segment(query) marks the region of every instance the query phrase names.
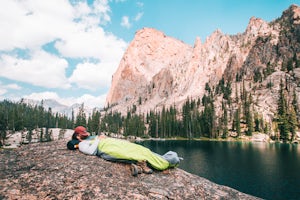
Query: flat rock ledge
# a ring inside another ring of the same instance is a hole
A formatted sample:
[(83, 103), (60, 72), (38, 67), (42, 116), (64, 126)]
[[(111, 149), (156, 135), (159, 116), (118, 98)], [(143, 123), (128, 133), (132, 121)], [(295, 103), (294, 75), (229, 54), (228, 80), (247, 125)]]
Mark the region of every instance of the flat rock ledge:
[(231, 199), (260, 199), (228, 187), (216, 184), (206, 179), (186, 172), (178, 168), (167, 170), (163, 172), (157, 171), (149, 175), (145, 174), (141, 174), (137, 177), (130, 176), (130, 164), (108, 162), (96, 156), (88, 156), (83, 154), (78, 151), (71, 151), (66, 149), (66, 141), (62, 140), (53, 142), (24, 145), (16, 149), (0, 149), (0, 199), (28, 199), (32, 200), (39, 199), (106, 199)]

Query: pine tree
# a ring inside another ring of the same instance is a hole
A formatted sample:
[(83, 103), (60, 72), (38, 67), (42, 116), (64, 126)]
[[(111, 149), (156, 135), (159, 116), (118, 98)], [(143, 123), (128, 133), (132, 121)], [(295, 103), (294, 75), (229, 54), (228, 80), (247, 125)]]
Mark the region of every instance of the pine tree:
[(47, 116), (47, 123), (46, 127), (45, 140), (47, 141), (51, 141), (51, 136), (49, 132), (49, 128), (51, 127), (51, 122), (52, 110), (49, 106)]
[(250, 110), (247, 112), (246, 121), (248, 129), (246, 134), (249, 136), (252, 136), (253, 130), (253, 119), (251, 111)]
[(246, 93), (245, 95), (244, 106), (244, 114), (248, 130), (247, 128), (247, 130), (246, 135), (251, 136), (253, 132), (253, 118), (251, 110), (252, 98), (251, 92), (248, 98)]
[(90, 131), (93, 132), (98, 133), (100, 130), (100, 121), (101, 115), (99, 111), (95, 109), (94, 109), (92, 113), (92, 114), (89, 124)]
[(161, 130), (161, 134), (164, 139), (166, 137), (167, 127), (167, 113), (164, 105), (161, 113), (161, 124), (160, 122)]
[(222, 101), (223, 115), (223, 125), (222, 129), (223, 131), (222, 138), (227, 138), (228, 134), (228, 120), (226, 104), (223, 102)]
[(293, 98), (292, 102), (293, 108), (296, 114), (297, 112), (298, 114), (298, 104), (297, 97), (295, 89), (293, 93)]
[(203, 132), (204, 134), (208, 134), (208, 137), (212, 138), (216, 138), (216, 129), (215, 114), (214, 103), (212, 93), (208, 96), (206, 102), (204, 106), (204, 110), (202, 115), (203, 125)]
[(298, 125), (297, 120), (296, 113), (293, 106), (290, 107), (289, 118), (289, 125), (291, 136), (291, 140), (292, 142), (295, 138), (296, 135), (297, 123)]
[(37, 118), (38, 123), (37, 127), (42, 128), (40, 127), (45, 127), (46, 123), (45, 122), (46, 117), (45, 116), (44, 103), (42, 99), (41, 104), (42, 105), (39, 105), (37, 109), (38, 109), (38, 120)]
[(208, 82), (207, 81), (205, 85), (205, 89), (209, 94), (211, 91), (211, 90), (210, 86)]
[(84, 104), (81, 104), (80, 109), (79, 107), (79, 111), (76, 117), (75, 127), (78, 126), (85, 126), (87, 125), (86, 116), (84, 109)]
[(267, 84), (267, 88), (271, 89), (273, 86), (274, 85), (271, 78), (270, 78), (268, 83)]
[(236, 82), (235, 93), (235, 103), (238, 104), (239, 104), (239, 100), (238, 89), (238, 85)]
[(172, 107), (171, 105), (170, 112), (170, 135), (168, 136), (173, 137), (175, 135), (179, 134), (178, 129), (178, 123), (176, 117), (177, 112), (176, 109), (175, 105)]
[(267, 122), (264, 127), (264, 132), (265, 134), (269, 134), (270, 129), (269, 126), (270, 126)]
[(148, 131), (148, 135), (152, 136), (150, 137), (155, 137), (156, 135), (155, 136), (156, 130), (156, 121), (157, 119), (155, 113), (152, 111), (151, 110), (149, 114), (147, 114), (147, 119), (149, 126)]
[(215, 122), (216, 117), (214, 103), (214, 98), (212, 94), (211, 97), (211, 105), (210, 103), (211, 108), (210, 123), (211, 121), (210, 128), (211, 131), (210, 131), (213, 138), (216, 138), (217, 137), (216, 132), (216, 120)]
[(235, 113), (235, 127), (237, 134), (238, 138), (239, 137), (241, 133), (240, 118), (240, 114), (241, 110), (240, 112), (240, 106), (239, 106)]
[(284, 85), (282, 80), (281, 78), (280, 87), (278, 103), (278, 126), (280, 135), (280, 139), (281, 139), (285, 142), (289, 140), (290, 137), (289, 128), (290, 130), (289, 125), (287, 113), (287, 104), (284, 92)]
[(156, 138), (161, 137), (160, 131), (161, 133), (160, 128), (160, 120), (161, 116), (160, 113), (157, 113), (156, 123), (155, 130), (155, 136)]
[(283, 115), (284, 116), (279, 116), (279, 124), (278, 124), (280, 135), (280, 139), (281, 139), (285, 142), (287, 142), (289, 140), (290, 136), (289, 127), (289, 123), (287, 117)]
[(72, 123), (72, 129), (74, 129), (75, 125), (75, 117), (73, 107), (72, 109), (71, 119)]
[(258, 113), (255, 113), (254, 116), (254, 130), (257, 132), (262, 132), (263, 128), (263, 122), (262, 118), (259, 117)]
[(196, 109), (195, 118), (195, 125), (196, 125), (195, 130), (195, 134), (197, 134), (194, 136), (200, 138), (203, 133), (202, 134), (201, 119), (201, 115), (199, 111), (197, 110)]
[(289, 59), (287, 63), (287, 70), (288, 72), (293, 70), (294, 68), (293, 64), (293, 60), (291, 59)]
[(226, 88), (225, 86), (224, 90), (223, 94), (224, 92), (223, 98), (227, 100), (228, 100), (228, 104), (232, 103), (231, 102), (231, 94), (232, 92), (231, 83), (229, 80), (226, 84)]
[(183, 129), (184, 127), (185, 133), (185, 137), (187, 138), (191, 138), (191, 104), (190, 99), (187, 99), (187, 100), (183, 106), (182, 111)]

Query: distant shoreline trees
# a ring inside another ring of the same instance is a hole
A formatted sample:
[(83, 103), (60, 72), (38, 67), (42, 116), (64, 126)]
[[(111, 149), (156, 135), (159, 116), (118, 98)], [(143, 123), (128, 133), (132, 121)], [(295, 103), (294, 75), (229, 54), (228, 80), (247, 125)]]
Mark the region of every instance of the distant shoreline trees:
[(65, 115), (57, 113), (52, 113), (52, 109), (49, 107), (47, 111), (43, 106), (43, 100), (40, 105), (36, 105), (32, 106), (25, 103), (21, 100), (20, 102), (13, 102), (5, 100), (0, 103), (0, 146), (4, 144), (4, 140), (6, 139), (8, 132), (13, 132), (20, 131), (22, 132), (27, 131), (27, 135), (25, 136), (29, 142), (32, 140), (32, 133), (34, 129), (39, 129), (39, 142), (47, 141), (51, 140), (51, 132), (49, 132), (49, 128), (63, 128), (61, 129), (73, 128), (73, 124), (69, 118)]

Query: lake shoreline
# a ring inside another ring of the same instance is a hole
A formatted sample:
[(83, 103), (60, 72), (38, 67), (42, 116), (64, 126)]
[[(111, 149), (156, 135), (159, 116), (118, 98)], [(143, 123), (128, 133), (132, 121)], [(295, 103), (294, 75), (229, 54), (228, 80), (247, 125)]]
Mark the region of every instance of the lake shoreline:
[[(282, 141), (278, 141), (270, 139), (270, 137), (266, 134), (260, 133), (256, 133), (251, 136), (243, 136), (245, 135), (238, 137), (218, 138), (207, 138), (209, 137), (191, 138), (175, 137), (169, 138), (148, 138), (132, 137), (128, 140), (135, 142), (151, 140), (156, 141), (176, 140), (181, 141), (179, 140), (186, 141), (184, 140), (203, 141), (208, 141), (231, 142), (255, 142), (274, 143), (285, 143)], [(300, 138), (298, 137), (297, 139), (291, 142), (285, 142), (288, 144), (299, 144), (300, 142)]]

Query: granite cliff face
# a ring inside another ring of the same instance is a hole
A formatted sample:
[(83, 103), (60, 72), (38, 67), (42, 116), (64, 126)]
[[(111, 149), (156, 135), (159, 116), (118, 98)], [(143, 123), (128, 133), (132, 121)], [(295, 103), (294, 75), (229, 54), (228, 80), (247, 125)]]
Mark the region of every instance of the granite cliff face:
[[(232, 84), (232, 91), (240, 91), (242, 84), (246, 85), (247, 92), (251, 93), (256, 100), (255, 109), (262, 112), (267, 120), (272, 118), (276, 109), (277, 94), (279, 87), (279, 80), (284, 77), (290, 77), (291, 91), (295, 91), (298, 97), (300, 93), (299, 84), (299, 67), (291, 72), (281, 71), (282, 67), (292, 58), (300, 59), (300, 6), (292, 5), (284, 12), (280, 18), (268, 23), (260, 19), (252, 17), (244, 33), (235, 35), (227, 35), (217, 30), (202, 43), (199, 38), (196, 38), (194, 46), (191, 46), (171, 37), (165, 35), (161, 32), (151, 28), (145, 28), (137, 32), (124, 55), (117, 70), (113, 76), (112, 82), (106, 103), (114, 110), (124, 113), (134, 105), (137, 105), (138, 112), (143, 113), (166, 106), (174, 105), (179, 106), (188, 98), (203, 98), (206, 82), (214, 89), (222, 78)], [(260, 81), (254, 81), (254, 77), (258, 72), (265, 77)], [(267, 90), (267, 83), (272, 79), (274, 87)], [(271, 73), (263, 74), (268, 68), (272, 69)], [(217, 108), (220, 107), (220, 101), (216, 100)], [(236, 94), (232, 92), (231, 96), (233, 99)]]

